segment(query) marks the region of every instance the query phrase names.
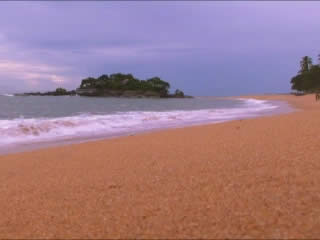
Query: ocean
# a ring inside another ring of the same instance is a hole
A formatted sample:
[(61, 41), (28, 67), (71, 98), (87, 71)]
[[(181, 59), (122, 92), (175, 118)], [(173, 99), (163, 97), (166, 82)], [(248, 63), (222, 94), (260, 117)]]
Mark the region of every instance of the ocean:
[(197, 97), (189, 99), (153, 99), (103, 98), (68, 96), (53, 97), (47, 96), (15, 96), (3, 93), (0, 97), (0, 152), (15, 151), (31, 148), (38, 148), (43, 146), (77, 142), (134, 134), (141, 132), (167, 128), (173, 128), (206, 123), (215, 123), (238, 119), (250, 118), (289, 110), (289, 106), (282, 102), (274, 101), (266, 101), (250, 99), (228, 99), (209, 97)]

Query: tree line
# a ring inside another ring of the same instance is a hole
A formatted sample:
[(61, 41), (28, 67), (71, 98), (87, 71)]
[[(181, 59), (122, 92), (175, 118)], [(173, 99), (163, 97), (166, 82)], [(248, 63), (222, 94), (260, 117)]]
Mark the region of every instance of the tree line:
[(141, 80), (135, 77), (131, 74), (114, 73), (109, 76), (105, 74), (97, 78), (90, 77), (82, 80), (80, 87), (80, 89), (97, 89), (104, 90), (102, 89), (119, 90), (135, 90), (150, 91), (154, 91), (162, 94), (163, 95), (168, 95), (169, 91), (170, 85), (169, 83), (163, 80), (158, 77), (154, 77), (146, 80)]
[(320, 53), (318, 56), (318, 64), (313, 64), (313, 62), (312, 58), (308, 56), (304, 56), (300, 62), (300, 69), (297, 75), (292, 78), (291, 81), (291, 86), (292, 90), (295, 90), (299, 92), (308, 93), (319, 92), (320, 90)]

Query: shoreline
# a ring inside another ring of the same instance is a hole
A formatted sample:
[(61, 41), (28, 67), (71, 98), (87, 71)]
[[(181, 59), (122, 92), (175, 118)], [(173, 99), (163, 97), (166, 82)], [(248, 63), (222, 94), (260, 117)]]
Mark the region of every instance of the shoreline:
[[(0, 156), (19, 153), (31, 152), (43, 149), (60, 147), (62, 146), (82, 144), (84, 143), (108, 140), (125, 137), (138, 135), (143, 134), (165, 131), (174, 129), (187, 128), (197, 126), (202, 126), (206, 125), (217, 124), (244, 119), (258, 118), (267, 116), (271, 116), (280, 114), (284, 114), (296, 111), (296, 108), (292, 106), (287, 102), (282, 100), (273, 99), (268, 101), (272, 105), (277, 106), (277, 108), (263, 112), (253, 116), (249, 116), (243, 117), (241, 116), (230, 119), (216, 120), (205, 120), (178, 124), (170, 125), (148, 129), (133, 130), (132, 132), (128, 132), (109, 134), (103, 134), (92, 136), (82, 136), (77, 138), (73, 137), (69, 137), (64, 139), (50, 140), (46, 140), (27, 143), (10, 144), (10, 145), (0, 147)], [(223, 97), (220, 99), (239, 99), (266, 100), (248, 96), (241, 96), (237, 97)]]
[(38, 150), (37, 151), (0, 156), (0, 205), (6, 207), (0, 210), (0, 238), (146, 238), (150, 239), (169, 238), (258, 238), (279, 239), (316, 238), (320, 236), (320, 196), (317, 191), (320, 187), (319, 136), (320, 103), (315, 101), (313, 95), (301, 96), (262, 96), (270, 100), (286, 100), (301, 110), (285, 114), (231, 121), (218, 124), (212, 124), (165, 130), (112, 139)]

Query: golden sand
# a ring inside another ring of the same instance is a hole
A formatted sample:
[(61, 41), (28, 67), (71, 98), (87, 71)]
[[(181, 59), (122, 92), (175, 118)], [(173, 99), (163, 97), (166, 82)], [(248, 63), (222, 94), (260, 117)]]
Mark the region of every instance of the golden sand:
[(287, 114), (208, 125), (174, 129), (119, 138), (45, 149), (32, 152), (0, 156), (0, 238), (257, 238), (320, 238), (320, 102), (316, 103), (313, 96), (303, 96), (275, 95), (256, 98), (275, 100), (286, 100), (301, 110)]

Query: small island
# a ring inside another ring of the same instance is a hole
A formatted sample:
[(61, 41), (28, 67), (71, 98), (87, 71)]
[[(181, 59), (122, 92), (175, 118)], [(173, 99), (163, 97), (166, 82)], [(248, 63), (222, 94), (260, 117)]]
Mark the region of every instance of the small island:
[(152, 98), (193, 98), (184, 94), (184, 92), (178, 89), (172, 94), (169, 93), (170, 85), (168, 82), (164, 81), (158, 77), (154, 77), (149, 79), (143, 80), (136, 78), (131, 74), (114, 73), (109, 76), (105, 74), (97, 78), (89, 77), (81, 81), (81, 85), (76, 90), (68, 91), (62, 88), (57, 88), (56, 91), (50, 92), (43, 92), (45, 93), (37, 92), (26, 93), (20, 94), (15, 94), (18, 96), (75, 96), (75, 95), (91, 97), (116, 97), (139, 98), (151, 97)]

